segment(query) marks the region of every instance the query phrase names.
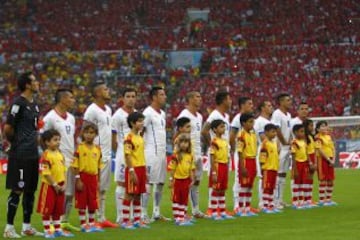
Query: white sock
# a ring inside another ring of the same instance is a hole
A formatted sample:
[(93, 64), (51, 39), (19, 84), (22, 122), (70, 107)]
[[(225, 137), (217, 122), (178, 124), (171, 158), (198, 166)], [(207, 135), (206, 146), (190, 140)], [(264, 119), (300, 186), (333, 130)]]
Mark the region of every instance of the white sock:
[(211, 198), (212, 200), (212, 191), (213, 189), (212, 188), (208, 188), (208, 209), (212, 209)]
[(122, 211), (123, 207), (122, 203), (125, 195), (125, 188), (122, 186), (117, 186), (115, 192), (115, 198), (117, 213), (116, 222), (119, 223), (121, 222), (122, 216)]
[(150, 196), (150, 193), (151, 189), (150, 184), (146, 184), (146, 192), (142, 194), (141, 195), (141, 200), (142, 212), (141, 210), (142, 217), (147, 216), (148, 216), (147, 212), (148, 204)]
[(106, 196), (106, 192), (100, 192), (100, 204), (98, 213), (99, 215), (99, 221), (102, 222), (106, 220), (105, 214)]
[(279, 203), (283, 203), (283, 197), (285, 188), (285, 184), (286, 178), (284, 177), (279, 177), (279, 195), (278, 197)]
[(14, 229), (14, 225), (8, 224), (6, 224), (5, 230), (7, 230)]
[(193, 185), (192, 187), (191, 185), (190, 192), (190, 198), (192, 205), (192, 213), (195, 214), (198, 212), (199, 212), (199, 186)]
[(24, 231), (30, 228), (31, 227), (30, 223), (23, 223), (22, 226), (22, 230)]
[(160, 203), (162, 198), (163, 186), (162, 184), (156, 184), (154, 188), (153, 189), (154, 192), (153, 197), (153, 215), (155, 216), (159, 216), (160, 214)]
[[(239, 184), (235, 182), (233, 186), (233, 210), (234, 210), (238, 209), (239, 205), (239, 200), (240, 202), (239, 196), (240, 188)], [(235, 181), (237, 181), (236, 178)]]
[(262, 194), (263, 196), (262, 181), (263, 181), (262, 178), (259, 178), (258, 185), (258, 194), (259, 204), (258, 204), (260, 209), (262, 208), (263, 204), (263, 198)]

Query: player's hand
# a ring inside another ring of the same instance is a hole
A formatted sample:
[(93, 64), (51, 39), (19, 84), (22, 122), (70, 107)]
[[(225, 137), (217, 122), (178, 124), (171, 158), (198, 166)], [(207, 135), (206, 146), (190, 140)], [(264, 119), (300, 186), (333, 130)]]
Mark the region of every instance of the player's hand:
[(169, 187), (171, 190), (174, 186), (174, 180), (173, 179), (169, 179)]
[(58, 194), (61, 192), (61, 186), (60, 186), (56, 184), (57, 185), (53, 186), (54, 189), (57, 195)]
[(61, 186), (60, 187), (60, 193), (63, 194), (64, 193), (66, 188), (65, 184)]
[(84, 185), (80, 178), (76, 179), (76, 181), (75, 186), (77, 191), (83, 191)]
[(245, 169), (244, 167), (240, 169), (240, 173), (242, 177), (248, 177), (248, 173), (246, 167)]
[(217, 179), (218, 181), (217, 176), (216, 172), (213, 172), (211, 176), (212, 180), (213, 183), (217, 183)]
[(138, 180), (137, 181), (137, 177), (135, 173), (136, 172), (131, 171), (133, 172), (130, 172), (130, 179), (133, 184), (137, 184)]

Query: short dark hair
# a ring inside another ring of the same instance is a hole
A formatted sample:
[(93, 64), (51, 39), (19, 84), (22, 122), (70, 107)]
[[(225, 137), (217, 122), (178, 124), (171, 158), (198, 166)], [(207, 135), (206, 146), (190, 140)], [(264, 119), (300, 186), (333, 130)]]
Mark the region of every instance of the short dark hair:
[(88, 121), (84, 121), (83, 126), (82, 124), (81, 134), (83, 134), (83, 132), (89, 130), (89, 129), (93, 129), (98, 136), (98, 129), (97, 125), (96, 125), (93, 123)]
[(244, 105), (247, 101), (251, 100), (251, 98), (247, 97), (239, 97), (238, 101), (238, 105), (240, 106)]
[(223, 103), (226, 98), (230, 95), (228, 91), (220, 91), (216, 93), (215, 99), (216, 105), (219, 105)]
[(304, 101), (300, 102), (300, 103), (298, 107), (298, 109), (299, 109), (301, 105), (308, 105), (308, 103)]
[(26, 72), (22, 74), (21, 74), (17, 81), (18, 89), (22, 92), (26, 90), (26, 86), (27, 84), (31, 84), (32, 79), (29, 77), (34, 74), (31, 72)]
[(297, 124), (295, 125), (294, 125), (292, 130), (294, 134), (300, 130), (300, 129), (304, 128), (304, 125), (302, 124)]
[(240, 119), (240, 124), (242, 125), (250, 119), (254, 119), (255, 118), (253, 114), (246, 113), (242, 113), (244, 114), (241, 114)]
[(132, 112), (134, 113), (130, 113), (127, 118), (127, 122), (130, 129), (132, 128), (132, 124), (136, 123), (139, 119), (144, 119), (145, 117), (142, 113), (138, 112)]
[(59, 103), (62, 98), (65, 94), (65, 93), (69, 93), (73, 94), (72, 90), (63, 88), (61, 88), (56, 91), (54, 101), (55, 99), (55, 104)]
[(287, 93), (282, 93), (278, 95), (277, 98), (277, 102), (280, 103), (285, 97), (289, 97), (291, 96)]
[(191, 122), (192, 121), (188, 118), (186, 117), (182, 117), (178, 119), (177, 119), (176, 123), (176, 127), (179, 128), (184, 127), (186, 124)]
[(131, 92), (135, 92), (136, 96), (137, 94), (137, 90), (136, 92), (135, 88), (130, 87), (126, 87), (122, 92), (122, 96), (124, 97), (126, 93)]
[(214, 120), (213, 120), (210, 125), (210, 127), (212, 130), (216, 129), (219, 125), (224, 124), (226, 123), (222, 120), (218, 119)]
[(269, 123), (265, 125), (264, 130), (266, 132), (272, 130), (277, 130), (278, 127), (274, 124), (270, 123)]
[(258, 109), (259, 112), (261, 112), (262, 108), (265, 107), (265, 103), (267, 102), (271, 102), (269, 100), (265, 100), (261, 102), (260, 101), (260, 105), (259, 103), (257, 110)]
[(150, 99), (154, 99), (152, 98), (158, 94), (158, 91), (163, 90), (164, 90), (164, 88), (160, 86), (153, 86), (150, 91), (149, 94)]
[(57, 130), (53, 129), (49, 129), (49, 130), (44, 131), (41, 136), (42, 143), (45, 145), (46, 148), (45, 142), (46, 144), (46, 142), (51, 140), (54, 136), (61, 136), (59, 132)]
[(92, 96), (95, 97), (96, 93), (97, 86), (98, 87), (101, 85), (106, 85), (106, 82), (102, 80), (96, 80), (96, 81), (92, 83), (91, 88)]

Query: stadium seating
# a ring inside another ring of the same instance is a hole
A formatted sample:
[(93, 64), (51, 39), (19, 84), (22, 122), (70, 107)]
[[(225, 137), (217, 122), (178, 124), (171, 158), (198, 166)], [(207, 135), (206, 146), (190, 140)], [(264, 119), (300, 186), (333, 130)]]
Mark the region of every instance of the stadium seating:
[[(93, 78), (106, 78), (111, 85), (114, 108), (121, 104), (119, 89), (126, 85), (135, 85), (141, 94), (139, 108), (144, 107), (148, 101), (146, 94), (151, 84), (163, 82), (169, 90), (168, 124), (183, 106), (183, 97), (188, 90), (200, 90), (204, 95), (204, 110), (213, 108), (215, 90), (225, 87), (230, 91), (234, 100), (243, 95), (252, 96), (257, 103), (265, 99), (273, 99), (278, 92), (289, 92), (294, 96), (295, 104), (306, 99), (312, 108), (312, 115), (321, 116), (342, 115), (345, 107), (353, 101), (352, 114), (359, 114), (360, 105), (353, 99), (359, 99), (360, 77), (359, 13), (357, 0), (282, 1), (278, 0), (262, 1), (239, 1), (203, 0), (194, 2), (189, 0), (119, 1), (114, 0), (92, 1), (73, 0), (69, 1), (4, 1), (0, 3), (0, 13), (3, 25), (0, 34), (0, 85), (1, 94), (0, 111), (6, 116), (5, 108), (14, 95), (16, 88), (16, 74), (27, 69), (34, 70), (41, 82), (42, 90), (39, 97), (43, 112), (49, 109), (52, 102), (51, 94), (59, 85), (71, 87), (76, 94), (78, 103), (74, 114), (80, 117), (90, 99), (86, 87)], [(169, 69), (166, 65), (166, 49), (187, 49), (202, 48), (205, 52), (201, 68)], [(190, 37), (186, 22), (186, 11), (188, 7), (210, 8), (209, 22), (196, 34)], [(236, 100), (231, 113), (237, 112)]]

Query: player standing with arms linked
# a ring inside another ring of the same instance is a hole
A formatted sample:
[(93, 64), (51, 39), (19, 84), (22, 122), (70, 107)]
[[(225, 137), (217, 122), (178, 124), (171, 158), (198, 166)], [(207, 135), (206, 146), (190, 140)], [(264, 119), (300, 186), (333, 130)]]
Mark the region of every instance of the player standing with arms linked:
[(111, 156), (112, 134), (111, 123), (112, 111), (110, 107), (106, 105), (111, 99), (110, 92), (105, 82), (101, 81), (96, 81), (93, 85), (92, 90), (92, 94), (94, 99), (93, 103), (89, 105), (84, 114), (84, 120), (92, 123), (96, 125), (98, 129), (99, 134), (95, 139), (94, 143), (100, 146), (102, 154), (102, 158), (103, 166), (100, 173), (100, 190), (99, 221), (102, 228), (111, 227), (118, 227), (118, 225), (113, 223), (106, 219), (105, 214), (105, 208), (106, 192), (109, 188), (110, 184), (111, 168)]
[(112, 150), (116, 153), (115, 158), (115, 168), (114, 177), (117, 184), (115, 192), (115, 197), (117, 212), (117, 217), (116, 222), (120, 224), (122, 221), (122, 203), (124, 199), (125, 195), (125, 165), (124, 146), (123, 144), (125, 136), (129, 133), (131, 129), (129, 127), (127, 120), (129, 114), (135, 111), (134, 106), (135, 108), (137, 94), (135, 89), (131, 88), (126, 88), (123, 92), (123, 106), (114, 113), (112, 117)]
[(203, 168), (202, 163), (201, 140), (201, 131), (203, 119), (202, 115), (198, 112), (202, 104), (202, 99), (200, 93), (196, 91), (192, 91), (186, 94), (186, 100), (187, 104), (186, 108), (181, 111), (177, 118), (178, 119), (185, 117), (190, 119), (191, 129), (191, 139), (193, 146), (195, 156), (195, 167), (196, 165), (194, 184), (190, 188), (190, 198), (192, 205), (192, 213), (194, 217), (199, 218), (203, 218), (204, 214), (200, 211), (199, 206), (199, 189), (200, 181), (202, 177)]
[(147, 213), (147, 207), (150, 194), (150, 185), (154, 185), (153, 192), (153, 213), (152, 220), (162, 220), (169, 221), (170, 219), (165, 217), (160, 214), (160, 204), (163, 192), (163, 188), (166, 178), (167, 165), (166, 158), (166, 113), (161, 109), (165, 106), (166, 100), (166, 94), (164, 88), (155, 85), (150, 91), (151, 104), (143, 111), (143, 115), (145, 116), (144, 125), (145, 154), (148, 177), (148, 183), (146, 189), (146, 193), (142, 193), (142, 218), (146, 224), (149, 220)]
[(38, 142), (38, 125), (39, 109), (34, 99), (34, 95), (39, 91), (39, 83), (36, 79), (33, 73), (29, 72), (21, 75), (18, 81), (18, 87), (21, 93), (19, 97), (15, 99), (10, 108), (4, 128), (4, 133), (7, 139), (11, 144), (9, 152), (8, 172), (6, 179), (6, 188), (11, 190), (7, 202), (7, 223), (3, 234), (4, 238), (20, 238), (20, 235), (17, 234), (14, 227), (14, 220), (20, 199), (20, 196), (23, 195), (22, 201), (23, 211), (23, 223), (21, 235), (26, 236), (44, 236), (30, 225), (31, 217), (33, 211), (34, 199), (34, 194), (37, 188), (39, 163)]
[(70, 167), (73, 159), (73, 155), (75, 150), (75, 118), (72, 114), (68, 112), (73, 108), (75, 103), (75, 99), (71, 90), (69, 89), (58, 89), (55, 94), (55, 107), (47, 113), (43, 119), (44, 125), (40, 132), (44, 132), (51, 129), (54, 129), (60, 133), (60, 145), (59, 147), (61, 152), (65, 158), (65, 165), (67, 169), (66, 177), (65, 198), (65, 212), (62, 218), (62, 228), (75, 231), (80, 231), (80, 229), (71, 225), (68, 221), (69, 217), (73, 204), (73, 199), (75, 191), (75, 178), (73, 172)]
[(283, 201), (283, 196), (285, 187), (286, 179), (286, 175), (289, 170), (291, 162), (290, 155), (290, 149), (291, 129), (290, 127), (291, 115), (289, 111), (292, 105), (292, 100), (289, 94), (283, 93), (278, 96), (277, 99), (279, 106), (280, 107), (273, 112), (271, 121), (278, 127), (278, 132), (277, 136), (280, 143), (280, 164), (278, 172), (278, 175), (275, 192), (275, 203), (277, 208), (281, 209), (286, 205)]

